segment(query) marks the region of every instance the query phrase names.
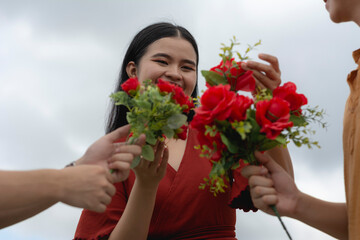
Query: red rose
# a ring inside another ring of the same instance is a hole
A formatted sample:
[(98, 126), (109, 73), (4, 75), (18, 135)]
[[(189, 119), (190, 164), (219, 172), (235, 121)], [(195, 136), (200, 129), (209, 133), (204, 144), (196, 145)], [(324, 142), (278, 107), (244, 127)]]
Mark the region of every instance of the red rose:
[[(240, 91), (245, 91), (250, 92), (254, 91), (256, 86), (254, 77), (253, 76), (253, 72), (251, 71), (245, 71), (241, 69), (242, 73), (238, 75), (237, 76), (236, 85), (235, 90), (237, 91), (242, 90)], [(240, 68), (240, 61), (239, 63), (238, 62)]]
[(270, 100), (259, 101), (256, 105), (256, 120), (258, 124), (259, 124), (261, 128), (260, 132), (266, 133), (266, 137), (270, 139), (275, 139), (282, 131), (284, 129), (288, 127), (292, 127), (293, 123), (289, 121), (290, 116), (290, 112), (289, 103), (279, 98), (275, 97)]
[(243, 91), (248, 91), (250, 92), (255, 90), (255, 80), (252, 75), (252, 71), (246, 71), (241, 68), (241, 62), (235, 62), (233, 57), (232, 59), (228, 60), (224, 63), (222, 60), (219, 65), (212, 68), (209, 70), (215, 72), (221, 75), (225, 74), (229, 83), (235, 90), (236, 91), (242, 90)]
[(134, 96), (139, 89), (140, 87), (140, 83), (139, 83), (137, 78), (136, 77), (134, 78), (130, 78), (125, 81), (121, 86), (124, 92), (125, 91), (128, 95), (133, 96)]
[(178, 86), (174, 86), (173, 93), (173, 98), (175, 101), (175, 102), (181, 106), (187, 105), (187, 104), (189, 101), (189, 96), (188, 96), (184, 93), (182, 88)]
[[(201, 107), (195, 109), (195, 115), (192, 120), (190, 124), (191, 127), (196, 129), (203, 134), (205, 131), (205, 124), (210, 126), (214, 124), (215, 119), (219, 120), (223, 120), (227, 119), (230, 115), (232, 110), (232, 103), (235, 99), (235, 93), (230, 91), (230, 86), (219, 85), (210, 87), (205, 91), (200, 100), (201, 102)], [(210, 141), (210, 148), (212, 145)]]
[[(209, 135), (205, 135), (205, 125), (212, 126), (215, 120), (224, 120), (228, 119), (231, 113), (233, 104), (236, 98), (236, 94), (230, 90), (230, 85), (219, 85), (210, 87), (205, 91), (200, 100), (201, 102), (201, 107), (195, 109), (196, 114), (190, 124), (191, 128), (196, 128), (199, 132), (198, 137), (200, 145), (207, 145), (211, 150), (216, 150), (211, 159), (217, 162), (221, 157), (221, 153), (227, 147), (222, 143), (221, 138), (219, 133), (212, 137)], [(216, 149), (213, 147), (215, 142)]]
[(159, 88), (160, 92), (170, 93), (173, 92), (173, 87), (174, 89), (175, 85), (171, 84), (168, 82), (161, 79), (158, 79), (157, 86)]
[(185, 113), (189, 112), (191, 108), (194, 108), (194, 105), (191, 99), (192, 98), (188, 96), (184, 93), (182, 88), (161, 79), (158, 79), (158, 81), (157, 85), (161, 93), (162, 92), (167, 93), (171, 93), (173, 94), (172, 97), (176, 103), (180, 105)]
[(235, 101), (233, 102), (232, 107), (232, 111), (230, 117), (230, 121), (234, 121), (234, 120), (238, 121), (242, 121), (246, 119), (246, 112), (250, 107), (253, 103), (253, 101), (251, 98), (241, 95), (236, 95)]
[(210, 87), (205, 91), (200, 100), (202, 106), (195, 110), (196, 114), (194, 118), (198, 115), (202, 119), (206, 121), (203, 125), (213, 122), (215, 119), (220, 120), (226, 120), (230, 116), (232, 109), (232, 105), (236, 98), (236, 94), (230, 90), (230, 85), (219, 85)]
[(225, 64), (223, 61), (223, 59), (220, 63), (220, 64), (210, 69), (210, 71), (213, 71), (217, 73), (221, 74), (225, 73), (231, 66), (233, 60), (234, 62), (234, 58), (233, 58), (229, 60), (226, 60)]
[(187, 136), (187, 131), (188, 127), (185, 125), (181, 126), (178, 130), (177, 128), (176, 133), (177, 138), (182, 140), (186, 140)]
[(291, 82), (287, 82), (282, 86), (277, 87), (273, 92), (273, 96), (276, 97), (280, 98), (286, 101), (290, 104), (290, 109), (295, 115), (299, 116), (301, 113), (301, 106), (306, 105), (307, 103), (307, 99), (303, 94), (299, 94), (296, 92), (296, 88), (297, 89), (295, 84)]

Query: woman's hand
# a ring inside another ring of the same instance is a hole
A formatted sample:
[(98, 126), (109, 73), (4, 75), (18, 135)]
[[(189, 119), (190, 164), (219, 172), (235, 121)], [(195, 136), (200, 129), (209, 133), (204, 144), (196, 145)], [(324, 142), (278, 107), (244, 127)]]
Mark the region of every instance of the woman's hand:
[(249, 70), (253, 71), (253, 75), (256, 81), (256, 85), (261, 88), (261, 89), (266, 88), (270, 89), (272, 91), (281, 84), (281, 72), (279, 67), (279, 63), (277, 57), (267, 54), (262, 53), (257, 56), (261, 59), (265, 61), (269, 63), (270, 64), (264, 64), (259, 62), (253, 61), (248, 61), (244, 63), (242, 63), (241, 67), (245, 70)]
[(168, 160), (169, 154), (168, 150), (165, 146), (165, 142), (157, 142), (154, 147), (154, 161), (151, 162), (142, 158), (140, 162), (137, 167), (133, 168), (136, 176), (136, 180), (141, 186), (150, 187), (157, 187), (162, 178), (165, 176)]

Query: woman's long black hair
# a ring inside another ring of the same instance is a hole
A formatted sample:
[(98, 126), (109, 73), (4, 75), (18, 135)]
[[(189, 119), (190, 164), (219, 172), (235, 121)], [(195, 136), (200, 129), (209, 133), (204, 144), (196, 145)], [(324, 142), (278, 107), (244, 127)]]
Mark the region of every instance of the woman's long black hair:
[[(127, 65), (131, 60), (137, 65), (139, 64), (140, 60), (146, 52), (149, 45), (158, 40), (162, 38), (169, 37), (180, 37), (188, 41), (193, 47), (195, 51), (197, 57), (196, 62), (196, 72), (198, 65), (199, 57), (197, 44), (194, 38), (189, 31), (182, 27), (169, 23), (165, 22), (161, 22), (150, 25), (139, 32), (133, 39), (128, 48), (123, 60), (121, 69), (115, 92), (122, 90), (121, 86), (128, 78), (126, 70)], [(116, 107), (113, 101), (112, 103), (111, 110), (108, 117), (107, 121), (106, 130), (106, 134), (128, 123), (126, 119), (127, 108), (121, 105)], [(198, 93), (198, 89), (197, 78), (196, 83), (193, 93), (192, 92), (191, 97), (196, 98)], [(194, 113), (192, 110), (187, 118), (191, 120)]]

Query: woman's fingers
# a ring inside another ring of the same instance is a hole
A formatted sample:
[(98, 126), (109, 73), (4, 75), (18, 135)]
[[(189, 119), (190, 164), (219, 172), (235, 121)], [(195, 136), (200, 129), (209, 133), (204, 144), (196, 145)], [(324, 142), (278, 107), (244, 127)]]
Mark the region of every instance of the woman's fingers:
[(169, 156), (169, 151), (167, 147), (165, 147), (163, 153), (162, 160), (158, 169), (158, 171), (162, 171), (164, 172), (166, 170)]
[(272, 55), (263, 53), (261, 53), (257, 56), (261, 59), (271, 64), (272, 68), (273, 67), (276, 72), (281, 73), (280, 69), (279, 64), (278, 58)]
[(154, 151), (155, 153), (154, 157), (154, 161), (151, 164), (151, 166), (156, 168), (158, 167), (162, 157), (165, 145), (165, 143), (163, 142), (158, 142), (156, 146)]
[(253, 71), (253, 75), (256, 80), (257, 86), (261, 88), (268, 88), (272, 90), (273, 90), (278, 86), (280, 85), (281, 81), (281, 73), (280, 71), (278, 59), (274, 56), (267, 54), (259, 54), (259, 58), (269, 63), (270, 64), (266, 64), (254, 61), (247, 61), (246, 63), (242, 63), (241, 67), (245, 70), (249, 70)]

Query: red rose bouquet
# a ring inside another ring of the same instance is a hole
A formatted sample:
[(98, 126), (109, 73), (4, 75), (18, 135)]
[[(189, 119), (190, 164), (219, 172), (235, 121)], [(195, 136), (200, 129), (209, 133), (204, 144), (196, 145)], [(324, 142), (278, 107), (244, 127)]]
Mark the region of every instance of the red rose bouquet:
[[(295, 83), (289, 82), (277, 87), (274, 91), (255, 89), (255, 81), (251, 71), (244, 71), (241, 67), (241, 61), (247, 59), (238, 53), (240, 60), (238, 63), (233, 57), (233, 46), (238, 43), (232, 41), (230, 47), (223, 46), (222, 60), (218, 66), (212, 68), (208, 71), (202, 71), (202, 75), (206, 78), (207, 88), (200, 99), (200, 107), (195, 110), (195, 115), (190, 126), (198, 130), (198, 138), (200, 145), (195, 147), (201, 150), (201, 156), (206, 157), (210, 160), (213, 166), (208, 179), (204, 179), (205, 183), (200, 185), (201, 190), (208, 187), (215, 196), (220, 193), (225, 191), (229, 182), (234, 187), (239, 188), (240, 192), (245, 191), (248, 185), (247, 179), (241, 176), (239, 169), (248, 164), (257, 164), (254, 154), (255, 151), (265, 151), (280, 145), (284, 146), (291, 140), (298, 146), (305, 144), (309, 147), (313, 145), (318, 146), (317, 142), (311, 141), (304, 134), (313, 132), (307, 128), (310, 121), (321, 121), (324, 112), (309, 108), (302, 109), (307, 103), (307, 98), (302, 94), (297, 93)], [(254, 99), (240, 94), (239, 91), (255, 92)], [(237, 174), (241, 181), (232, 182), (232, 177)], [(242, 208), (247, 211), (253, 208), (247, 206)], [(249, 46), (246, 54), (254, 47)], [(259, 46), (260, 42), (254, 45)]]
[[(131, 135), (128, 141), (132, 142), (143, 133), (146, 135), (146, 143), (142, 149), (142, 155), (144, 159), (151, 161), (155, 158), (152, 146), (158, 140), (163, 141), (164, 137), (173, 138), (186, 139), (187, 131), (187, 114), (194, 106), (192, 99), (184, 93), (181, 87), (171, 84), (159, 78), (154, 85), (151, 80), (145, 80), (142, 86), (139, 82), (137, 78), (130, 78), (121, 85), (123, 90), (112, 94), (110, 97), (114, 100), (116, 105), (123, 105), (127, 107), (129, 111), (127, 114), (127, 120), (131, 126)], [(136, 167), (140, 161), (140, 158), (136, 158), (133, 162), (132, 167)]]

